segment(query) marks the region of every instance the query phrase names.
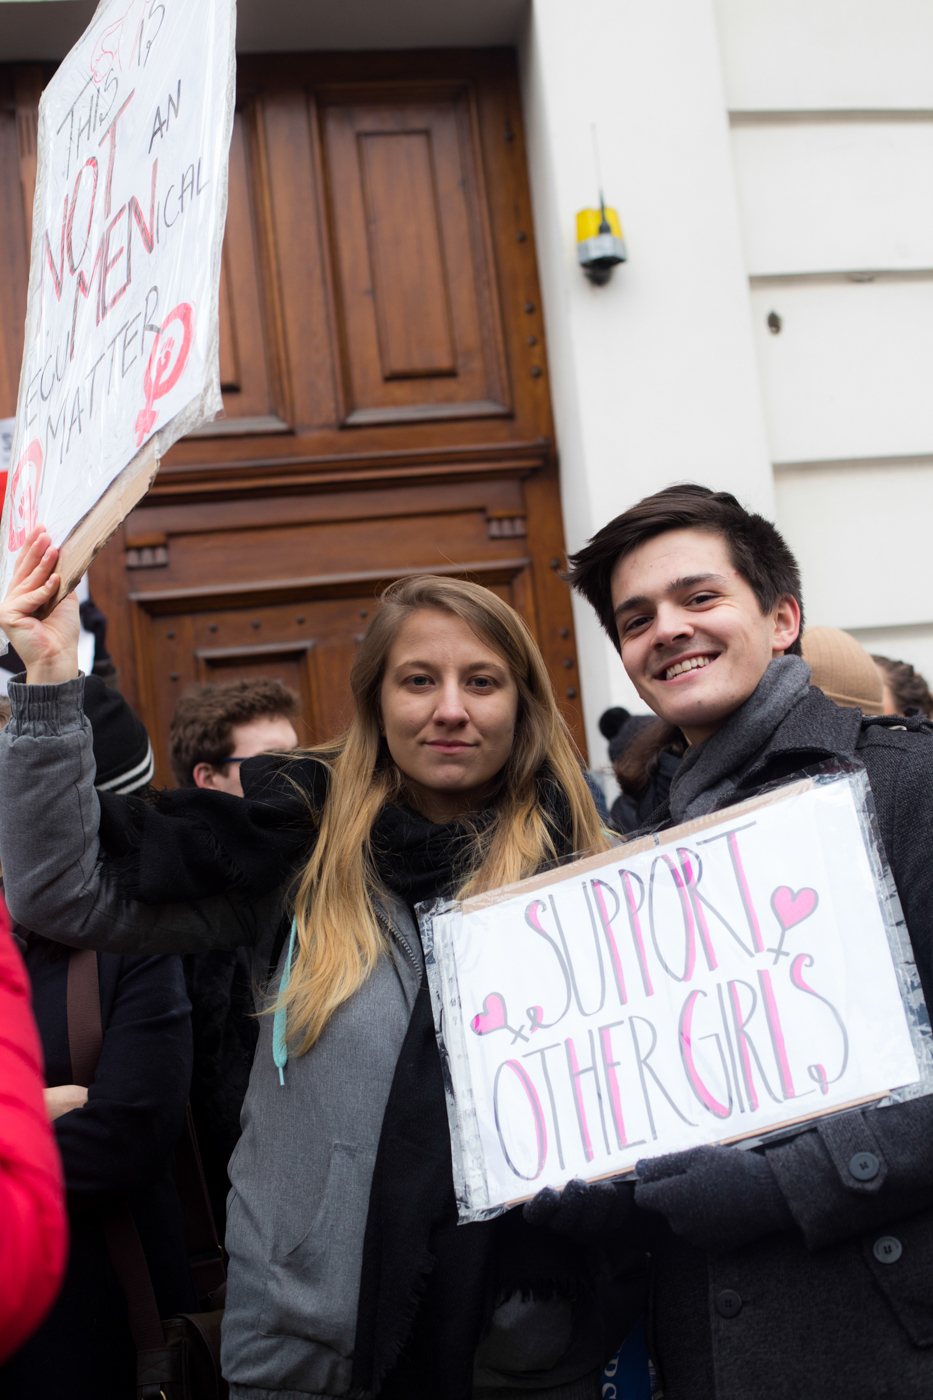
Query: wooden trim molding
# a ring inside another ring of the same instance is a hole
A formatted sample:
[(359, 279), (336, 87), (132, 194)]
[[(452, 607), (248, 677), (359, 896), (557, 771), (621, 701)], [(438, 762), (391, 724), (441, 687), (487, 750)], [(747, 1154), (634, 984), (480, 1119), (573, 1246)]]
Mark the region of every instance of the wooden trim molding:
[(474, 578), (486, 585), (509, 583), (532, 562), (528, 557), (498, 560), (486, 560), (408, 569), (370, 571), (220, 585), (131, 592), (128, 600), (138, 608), (151, 614), (177, 612), (181, 606), (198, 611), (224, 606), (297, 601), (303, 599), (353, 596), (363, 590), (375, 592), (381, 584), (387, 585), (395, 580), (425, 574), (462, 578)]

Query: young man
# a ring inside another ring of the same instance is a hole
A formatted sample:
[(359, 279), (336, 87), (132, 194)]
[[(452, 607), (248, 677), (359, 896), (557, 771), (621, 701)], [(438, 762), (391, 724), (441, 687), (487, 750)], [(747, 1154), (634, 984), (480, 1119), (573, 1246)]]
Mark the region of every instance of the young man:
[[(927, 1400), (933, 1393), (933, 1097), (924, 1097), (885, 1108), (858, 1110), (805, 1126), (791, 1139), (763, 1149), (699, 1148), (640, 1165), (634, 1200), (652, 1223), (650, 1344), (669, 1400), (875, 1400), (882, 1396)], [(928, 1005), (933, 1005), (933, 742), (923, 721), (863, 716), (858, 710), (840, 708), (810, 685), (810, 670), (800, 655), (801, 593), (797, 564), (775, 527), (727, 494), (680, 485), (650, 496), (610, 523), (572, 560), (571, 582), (594, 607), (642, 699), (660, 716), (681, 728), (689, 744), (665, 805), (654, 814), (652, 825), (669, 826), (741, 801), (766, 783), (790, 779), (810, 764), (835, 757), (862, 762), (869, 776), (884, 844), (901, 899)]]
[[(195, 1063), (191, 1092), (191, 1101), (211, 1203), (220, 1237), (224, 1235), (229, 1180), (226, 1167), (240, 1135), (240, 1116), (258, 1036), (249, 951), (243, 948), (227, 952), (217, 950), (183, 956), (195, 1041)], [(198, 685), (182, 694), (170, 727), (170, 758), (178, 786), (209, 788), (241, 797), (240, 761), (268, 751), (295, 749), (299, 743), (293, 722), (299, 709), (296, 694), (276, 679), (259, 678)]]
[(296, 695), (278, 680), (261, 678), (198, 685), (187, 691), (180, 699), (171, 724), (170, 753), (173, 771), (179, 787), (208, 787), (242, 797), (239, 765), (242, 760), (270, 751), (296, 749), (299, 741), (293, 724), (298, 704)]

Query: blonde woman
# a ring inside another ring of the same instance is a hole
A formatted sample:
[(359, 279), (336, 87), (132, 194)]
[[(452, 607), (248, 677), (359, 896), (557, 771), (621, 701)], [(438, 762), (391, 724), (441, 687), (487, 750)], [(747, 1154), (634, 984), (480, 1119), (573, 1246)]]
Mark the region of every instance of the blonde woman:
[[(600, 1370), (632, 1320), (608, 1305), (612, 1281), (603, 1251), (574, 1224), (573, 1200), (544, 1229), (515, 1210), (491, 1222), (457, 1227), (443, 1086), (413, 905), (438, 894), (463, 895), (529, 875), (573, 852), (606, 844), (536, 645), (513, 610), (480, 586), (441, 578), (412, 578), (389, 588), (361, 646), (351, 676), (354, 718), (342, 739), (295, 755), (262, 757), (242, 763), (244, 799), (200, 790), (164, 794), (156, 802), (98, 797), (76, 653), (77, 607), (69, 598), (42, 623), (36, 616), (58, 587), (51, 538), (39, 529), (27, 540), (0, 615), (0, 624), (27, 665), (25, 683), (10, 684), (13, 717), (0, 739), (0, 848), (11, 909), (25, 924), (61, 941), (116, 952), (178, 952), (252, 944), (257, 977), (270, 983), (238, 1146), (231, 1161), (226, 1245), (231, 1259), (222, 1360), (233, 1400), (307, 1400), (369, 1394), (408, 1400), (597, 1400)], [(591, 1198), (575, 1202), (596, 1229), (621, 1222), (629, 1197), (606, 1186), (594, 1216)]]

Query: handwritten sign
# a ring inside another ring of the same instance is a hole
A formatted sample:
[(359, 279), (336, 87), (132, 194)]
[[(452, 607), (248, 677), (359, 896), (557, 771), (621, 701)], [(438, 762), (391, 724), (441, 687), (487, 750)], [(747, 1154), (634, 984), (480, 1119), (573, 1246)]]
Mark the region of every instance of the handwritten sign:
[(160, 457), (179, 436), (219, 412), (218, 323), (220, 260), (226, 208), (228, 151), (233, 119), (235, 0), (102, 0), (90, 26), (44, 90), (39, 107), (38, 161), (25, 344), (5, 509), (0, 527), (0, 582), (5, 592), (16, 553), (37, 521), (42, 520), (63, 552), (64, 592), (152, 482)]
[(921, 998), (896, 896), (861, 812), (867, 780), (862, 774), (796, 784), (769, 795), (422, 919), (436, 1024), (450, 1079), (449, 1105), (458, 1189), (464, 1219), (577, 1177), (589, 1179), (630, 1170), (640, 1158), (759, 1134), (918, 1083), (919, 1061), (930, 1058), (904, 1005)]

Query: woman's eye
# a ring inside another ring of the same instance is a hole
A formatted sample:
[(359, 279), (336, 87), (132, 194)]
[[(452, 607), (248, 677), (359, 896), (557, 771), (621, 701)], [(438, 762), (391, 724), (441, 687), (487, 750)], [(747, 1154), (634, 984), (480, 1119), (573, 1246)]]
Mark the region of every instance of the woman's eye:
[(409, 684), (410, 684), (417, 688), (427, 688), (430, 684), (430, 678), (422, 675), (409, 677)]
[(481, 677), (474, 677), (471, 682), (474, 687), (480, 689), (488, 689), (492, 688), (493, 683), (489, 678)]

